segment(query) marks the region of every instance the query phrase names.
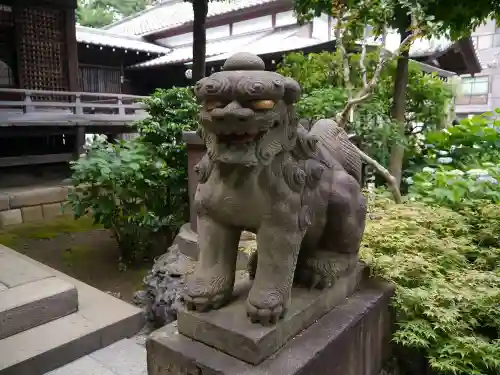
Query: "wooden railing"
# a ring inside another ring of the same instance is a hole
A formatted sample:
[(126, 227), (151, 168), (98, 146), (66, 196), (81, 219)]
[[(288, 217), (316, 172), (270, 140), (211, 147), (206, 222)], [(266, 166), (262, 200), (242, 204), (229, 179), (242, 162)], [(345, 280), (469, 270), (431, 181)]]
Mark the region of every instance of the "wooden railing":
[(146, 97), (133, 95), (100, 93), (56, 91), (11, 89), (0, 89), (0, 126), (28, 126), (32, 125), (53, 126), (72, 125), (76, 126), (115, 125), (127, 125), (147, 117), (142, 101)]

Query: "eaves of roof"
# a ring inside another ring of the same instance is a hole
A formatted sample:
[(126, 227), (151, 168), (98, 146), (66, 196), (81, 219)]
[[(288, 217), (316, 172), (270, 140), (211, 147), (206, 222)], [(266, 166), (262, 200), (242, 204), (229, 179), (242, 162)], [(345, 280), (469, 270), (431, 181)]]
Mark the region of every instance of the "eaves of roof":
[(149, 42), (140, 37), (134, 37), (116, 34), (106, 30), (90, 28), (91, 27), (76, 26), (76, 36), (77, 42), (81, 43), (118, 48), (134, 51), (138, 51), (142, 52), (160, 54), (164, 55), (169, 53), (171, 49), (166, 47), (160, 46)]
[[(181, 0), (167, 0), (155, 6), (107, 26), (103, 28), (116, 33), (127, 35), (146, 36), (162, 31), (178, 27), (193, 21), (192, 3)], [(210, 1), (208, 5), (208, 11), (207, 18), (225, 14), (279, 1), (281, 0), (223, 0), (219, 1)]]

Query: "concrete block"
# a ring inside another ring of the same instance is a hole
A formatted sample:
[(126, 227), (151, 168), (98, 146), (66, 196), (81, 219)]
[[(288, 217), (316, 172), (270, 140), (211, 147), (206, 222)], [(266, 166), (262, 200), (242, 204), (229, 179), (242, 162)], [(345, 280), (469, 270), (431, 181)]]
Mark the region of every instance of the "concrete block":
[(43, 221), (42, 207), (40, 206), (33, 206), (29, 207), (25, 207), (21, 208), (22, 216), (23, 218), (23, 222), (27, 223), (32, 222), (38, 222)]
[(2, 211), (9, 210), (10, 206), (9, 201), (10, 203), (10, 198), (7, 194), (3, 193), (0, 193), (0, 211)]
[(42, 206), (42, 211), (43, 217), (46, 221), (48, 219), (52, 219), (60, 216), (63, 215), (63, 211), (61, 203), (54, 203), (50, 204), (46, 204)]
[(90, 357), (103, 364), (117, 374), (124, 375), (138, 375), (147, 370), (146, 361), (146, 351), (145, 347), (140, 346), (131, 339), (123, 339), (109, 346), (90, 354)]
[(75, 312), (78, 308), (78, 297), (76, 288), (72, 284), (54, 277), (50, 277), (45, 279), (28, 283), (8, 289), (4, 291), (0, 292), (0, 340)]
[(22, 218), (22, 214), (20, 209), (13, 209), (5, 211), (0, 211), (0, 228), (12, 225), (22, 224), (23, 220)]
[(105, 366), (89, 356), (85, 356), (60, 368), (47, 373), (44, 375), (117, 375)]
[(14, 193), (10, 193), (10, 204), (11, 208), (17, 208), (53, 203), (61, 202), (67, 200), (68, 192), (68, 188), (61, 186), (54, 187), (45, 187), (21, 191)]
[(282, 349), (258, 365), (249, 364), (202, 343), (189, 338), (179, 333), (174, 322), (152, 333), (147, 342), (148, 375), (194, 374), (213, 375), (336, 375), (377, 375), (389, 353), (392, 320), (389, 305), (393, 289), (389, 284), (371, 282), (362, 286), (357, 292), (287, 343)]
[(10, 288), (27, 283), (47, 278), (53, 276), (51, 273), (18, 256), (10, 249), (0, 244), (0, 282)]
[(194, 311), (181, 310), (178, 315), (178, 328), (180, 333), (224, 352), (243, 361), (256, 365), (271, 355), (284, 345), (289, 340), (308, 327), (336, 306), (344, 302), (346, 298), (355, 292), (364, 275), (364, 266), (360, 264), (353, 273), (339, 277), (334, 287), (321, 290), (296, 287), (292, 289), (291, 302), (287, 313), (284, 318), (274, 325), (264, 326), (251, 323), (246, 314), (246, 301), (247, 293), (240, 294), (237, 299), (221, 309), (202, 313)]

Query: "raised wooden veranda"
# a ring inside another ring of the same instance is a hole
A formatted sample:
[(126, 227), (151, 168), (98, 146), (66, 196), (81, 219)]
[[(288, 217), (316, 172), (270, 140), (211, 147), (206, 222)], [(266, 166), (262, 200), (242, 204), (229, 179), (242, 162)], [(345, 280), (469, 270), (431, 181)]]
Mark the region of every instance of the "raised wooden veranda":
[(0, 137), (14, 137), (13, 140), (23, 136), (65, 135), (67, 139), (73, 139), (57, 153), (34, 152), (27, 155), (0, 156), (0, 167), (8, 167), (26, 165), (58, 163), (71, 160), (81, 153), (85, 140), (85, 134), (121, 134), (134, 131), (130, 125), (147, 117), (147, 113), (144, 109), (143, 96), (120, 94), (58, 91), (15, 89), (6, 89), (0, 88), (0, 97), (9, 99), (0, 101)]

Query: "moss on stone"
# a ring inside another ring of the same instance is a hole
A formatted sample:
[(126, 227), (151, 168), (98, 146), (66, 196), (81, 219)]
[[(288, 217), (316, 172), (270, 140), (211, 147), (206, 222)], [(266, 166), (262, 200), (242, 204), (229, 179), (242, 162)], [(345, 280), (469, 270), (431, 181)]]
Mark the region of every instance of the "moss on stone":
[(10, 247), (14, 246), (19, 240), (34, 239), (51, 239), (65, 233), (73, 233), (84, 232), (95, 229), (99, 229), (101, 227), (94, 224), (92, 218), (88, 217), (83, 217), (77, 220), (67, 216), (62, 216), (53, 220), (34, 223), (25, 223), (18, 225), (9, 226), (0, 230), (0, 244)]

